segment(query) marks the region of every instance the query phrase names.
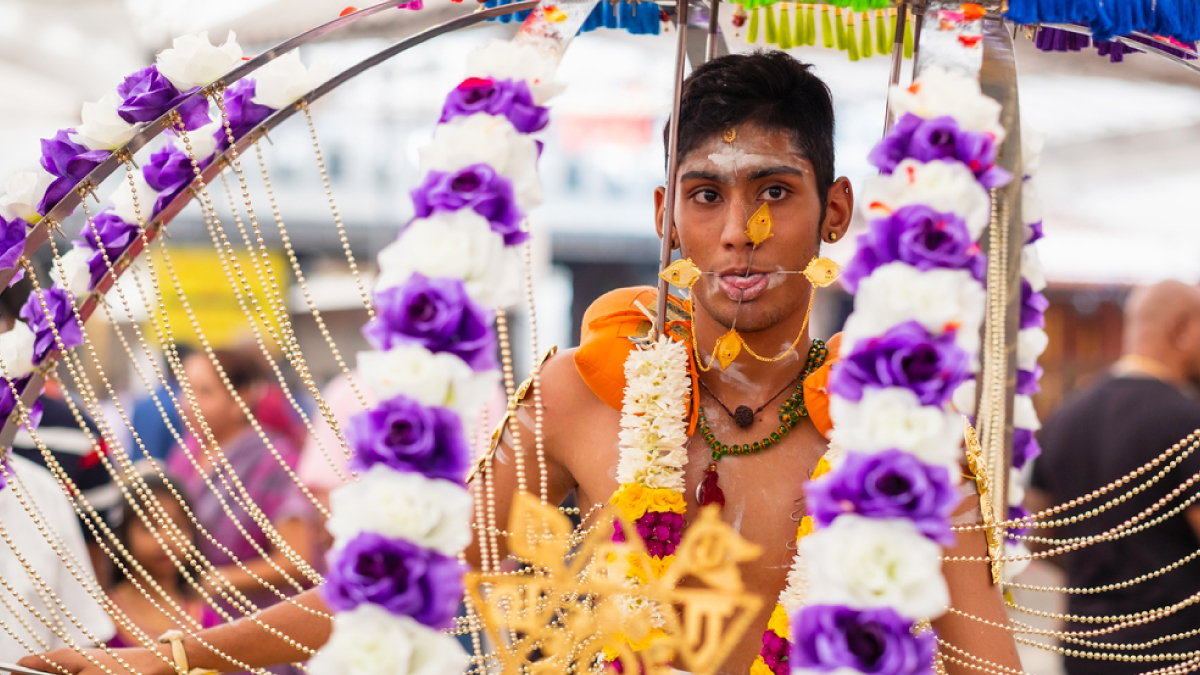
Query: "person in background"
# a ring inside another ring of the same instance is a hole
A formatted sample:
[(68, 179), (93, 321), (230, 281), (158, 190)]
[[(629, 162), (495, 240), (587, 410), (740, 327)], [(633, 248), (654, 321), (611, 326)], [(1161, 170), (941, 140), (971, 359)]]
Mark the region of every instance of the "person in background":
[[(55, 478), (43, 467), (20, 456), (10, 456), (0, 469), (0, 530), (6, 537), (0, 537), (0, 647), (0, 661), (12, 662), (33, 650), (50, 649), (69, 646), (88, 646), (111, 639), (115, 628), (99, 601), (103, 598), (83, 539), (75, 512)], [(28, 608), (34, 609), (43, 616), (60, 618), (69, 641), (37, 618)], [(56, 546), (66, 551), (73, 560), (71, 569), (55, 550)], [(57, 540), (53, 547), (39, 529), (38, 522)], [(33, 569), (45, 586), (38, 584), (29, 573)], [(67, 618), (64, 610), (76, 618), (78, 625)], [(26, 507), (37, 509), (32, 516)]]
[[(218, 567), (228, 582), (260, 607), (276, 602), (279, 596), (254, 578), (254, 574), (278, 590), (291, 592), (283, 573), (295, 581), (305, 580), (294, 560), (270, 542), (262, 528), (243, 506), (240, 490), (229, 475), (229, 468), (293, 552), (306, 562), (313, 558), (314, 507), (270, 451), (223, 382), (207, 353), (194, 352), (182, 363), (193, 397), (185, 397), (184, 412), (196, 431), (208, 426), (216, 445), (188, 436), (185, 448), (175, 448), (168, 461), (168, 470), (194, 499), (194, 512), (200, 525), (225, 546), (224, 551), (202, 537), (200, 550)], [(263, 390), (263, 375), (257, 355), (244, 350), (216, 349), (212, 354), (246, 407), (253, 410)], [(266, 430), (265, 434), (271, 445), (283, 458), (299, 453), (285, 437)], [(255, 545), (267, 553), (265, 558), (256, 550)], [(249, 540), (239, 529), (239, 525), (251, 536)], [(238, 567), (234, 557), (244, 565)]]
[[(220, 623), (220, 617), (208, 608), (172, 561), (164, 545), (159, 543), (146, 523), (153, 523), (163, 542), (181, 563), (185, 564), (183, 541), (196, 544), (198, 540), (195, 528), (185, 515), (184, 504), (190, 503), (178, 487), (174, 489), (157, 474), (145, 476), (145, 489), (158, 503), (164, 516), (178, 528), (178, 538), (151, 513), (149, 505), (139, 502), (146, 519), (139, 516), (131, 504), (124, 503), (116, 533), (134, 561), (144, 569), (149, 581), (131, 565), (125, 562), (132, 579), (118, 566), (114, 566), (109, 596), (115, 606), (128, 617), (135, 627), (152, 640), (179, 625), (182, 619), (174, 608), (180, 608), (197, 625), (206, 627)], [(143, 644), (128, 626), (118, 625), (116, 635), (107, 644), (111, 647), (131, 647)], [(200, 578), (195, 570), (191, 570), (192, 579)], [(154, 585), (162, 590), (153, 590)]]
[[(1092, 493), (1144, 465), (1200, 428), (1200, 401), (1189, 383), (1200, 378), (1200, 289), (1173, 280), (1135, 290), (1126, 306), (1123, 355), (1106, 378), (1071, 398), (1046, 422), (1039, 436), (1043, 454), (1034, 461), (1027, 505), (1034, 511)], [(1125, 582), (1158, 571), (1200, 549), (1200, 505), (1192, 504), (1176, 515), (1132, 535), (1096, 543), (1062, 557), (1068, 587), (1090, 589)], [(1128, 614), (1174, 605), (1200, 592), (1200, 576), (1192, 563), (1140, 582), (1100, 592), (1068, 594), (1068, 614), (1096, 616)], [(1158, 471), (1144, 474), (1120, 492), (1130, 498), (1103, 512), (1048, 533), (1038, 529), (1038, 536), (1059, 538), (1092, 537), (1114, 528), (1151, 506), (1200, 470), (1200, 455), (1193, 451), (1157, 482), (1135, 495), (1127, 489), (1145, 482)], [(1200, 625), (1200, 606), (1193, 604), (1163, 618), (1088, 638), (1092, 641), (1131, 644), (1192, 631)], [(1139, 662), (1066, 657), (1065, 664), (1068, 675), (1136, 673), (1173, 664), (1169, 661)], [(1200, 650), (1200, 637), (1195, 634), (1124, 654), (1179, 653)], [(1193, 486), (1150, 516), (1162, 515), (1198, 492)], [(1086, 631), (1104, 627), (1096, 623), (1067, 623), (1067, 631)], [(1158, 468), (1181, 456), (1179, 450)], [(1098, 651), (1091, 647), (1064, 645), (1076, 649)], [(1089, 509), (1102, 502), (1094, 501), (1081, 508)]]
[[(131, 458), (135, 461), (148, 457), (161, 461), (166, 460), (169, 452), (176, 444), (176, 433), (181, 438), (185, 432), (179, 411), (168, 392), (173, 393), (177, 401), (182, 402), (180, 388), (173, 375), (173, 371), (164, 365), (161, 370), (170, 386), (160, 384), (152, 394), (148, 394), (137, 400), (131, 407), (130, 422), (142, 443), (141, 448), (131, 440), (127, 445)], [(187, 344), (178, 344), (175, 348), (181, 361), (193, 351)], [(155, 401), (156, 397), (162, 408), (161, 412)]]

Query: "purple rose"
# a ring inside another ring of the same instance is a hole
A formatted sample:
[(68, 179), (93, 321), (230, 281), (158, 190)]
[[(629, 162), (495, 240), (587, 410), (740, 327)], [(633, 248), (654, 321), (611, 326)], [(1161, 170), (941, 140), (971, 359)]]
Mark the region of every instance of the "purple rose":
[(839, 515), (851, 513), (870, 518), (904, 518), (910, 520), (923, 535), (941, 544), (953, 544), (954, 536), (949, 527), (949, 520), (961, 497), (952, 482), (950, 471), (945, 467), (927, 465), (908, 453), (893, 449), (877, 454), (848, 453), (842, 466), (832, 473), (807, 485), (806, 493), (809, 512), (820, 526), (827, 526)]
[(956, 159), (958, 138), (961, 132), (957, 123), (952, 117), (945, 116), (922, 121), (913, 131), (909, 141), (909, 154), (913, 158), (923, 162), (938, 160)]
[(991, 133), (966, 131), (960, 128), (954, 118), (948, 116), (926, 119), (908, 112), (896, 122), (885, 137), (873, 148), (868, 158), (871, 164), (888, 174), (894, 171), (900, 162), (910, 158), (922, 162), (941, 160), (959, 161), (967, 166), (984, 186), (988, 188), (1003, 186), (1011, 179), (1011, 174), (995, 165), (997, 150), (995, 138)]
[[(151, 154), (149, 163), (143, 168), (143, 175), (148, 185), (159, 193), (151, 214), (151, 219), (156, 215), (191, 183), (195, 176), (195, 171), (186, 152), (173, 143), (168, 143), (159, 150)], [(199, 165), (203, 168), (208, 159)]]
[(1031, 461), (1041, 454), (1041, 449), (1033, 431), (1028, 429), (1013, 428), (1012, 466), (1018, 470), (1022, 469)]
[(460, 483), (464, 481), (470, 461), (470, 453), (460, 418), (451, 410), (439, 407), (427, 407), (408, 397), (399, 396), (382, 402), (373, 409), (352, 416), (345, 431), (348, 444), (356, 452), (350, 463), (352, 470), (364, 472), (374, 465), (381, 464), (398, 471), (419, 473), (431, 478), (439, 478)]
[(938, 268), (968, 270), (976, 280), (983, 281), (985, 267), (985, 259), (978, 244), (973, 240), (964, 220), (953, 213), (936, 211), (924, 205), (908, 205), (898, 209), (887, 217), (871, 221), (869, 231), (858, 237), (855, 255), (842, 274), (842, 282), (850, 292), (855, 293), (861, 280), (881, 266), (894, 262), (906, 263), (923, 271)]
[[(35, 336), (33, 363), (40, 364), (57, 346), (53, 330), (57, 331), (65, 349), (69, 349), (83, 344), (82, 332), (76, 317), (72, 301), (66, 290), (56, 287), (52, 287), (30, 295), (18, 315), (28, 323)], [(44, 300), (45, 309), (41, 306)]]
[(416, 218), (425, 218), (439, 211), (454, 211), (465, 208), (470, 208), (489, 221), (492, 230), (503, 236), (506, 244), (510, 246), (523, 243), (529, 238), (529, 234), (519, 228), (524, 217), (516, 203), (511, 181), (499, 175), (488, 164), (476, 164), (452, 172), (430, 171), (420, 186), (411, 192)]
[(792, 644), (791, 667), (830, 671), (843, 667), (871, 675), (912, 675), (931, 672), (937, 640), (933, 633), (912, 634), (913, 622), (902, 617), (889, 607), (857, 611), (844, 606), (818, 605), (803, 608), (791, 618)]
[(1043, 221), (1038, 221), (1026, 226), (1026, 236), (1025, 245), (1033, 244), (1044, 237)]
[(893, 125), (884, 138), (877, 143), (868, 156), (868, 161), (883, 172), (889, 174), (894, 171), (900, 162), (909, 157), (909, 146), (914, 131), (919, 127), (923, 119), (910, 113), (904, 115)]
[(27, 222), (20, 218), (6, 219), (0, 215), (0, 269), (11, 269), (15, 267), (18, 260), (24, 251), (27, 233), (30, 226)]
[(109, 157), (110, 152), (105, 150), (90, 151), (86, 147), (70, 138), (75, 129), (60, 129), (53, 138), (41, 140), (42, 156), (40, 162), (43, 168), (56, 178), (47, 189), (38, 207), (38, 211), (44, 214), (52, 208), (95, 168)]
[(506, 117), (518, 131), (529, 134), (539, 131), (545, 127), (549, 119), (548, 109), (535, 104), (531, 93), (525, 80), (497, 79), (470, 77), (459, 84), (447, 97), (439, 122), (444, 123), (456, 118), (482, 113)]
[(1025, 278), (1021, 278), (1021, 287), (1020, 329), (1024, 329), (1037, 327), (1044, 328), (1045, 324), (1045, 312), (1049, 305), (1049, 301), (1042, 293), (1033, 291), (1030, 281)]
[(414, 273), (405, 284), (380, 291), (375, 294), (376, 317), (363, 327), (363, 335), (376, 349), (389, 349), (398, 344), (416, 343), (434, 352), (448, 352), (461, 358), (476, 371), (495, 369), (497, 365), (491, 313), (475, 305), (468, 296), (461, 280), (444, 278), (429, 278)]
[[(249, 78), (244, 78), (236, 83), (225, 92), (224, 105), (229, 124), (229, 128), (235, 141), (240, 139), (276, 111), (268, 106), (252, 102), (256, 92), (256, 81)], [(217, 143), (217, 152), (224, 152), (230, 146), (225, 126), (221, 125), (214, 133)]]
[[(198, 87), (182, 92), (159, 72), (156, 65), (151, 65), (127, 76), (117, 89), (118, 96), (123, 100), (117, 111), (118, 115), (128, 123), (148, 122), (156, 120), (179, 103), (183, 99), (197, 91)], [(178, 109), (186, 130), (191, 131), (210, 123), (208, 99), (202, 96), (197, 96), (189, 100)]]
[(940, 405), (947, 401), (957, 386), (970, 377), (969, 360), (967, 353), (955, 343), (955, 330), (950, 330), (939, 336), (934, 336), (919, 323), (912, 321), (894, 326), (881, 336), (857, 343), (854, 349), (835, 366), (831, 375), (830, 392), (854, 402), (861, 399), (864, 388), (903, 387), (913, 392), (922, 405)]
[(1035, 369), (1031, 371), (1025, 370), (1017, 370), (1017, 376), (1016, 393), (1021, 395), (1032, 396), (1040, 391), (1040, 386), (1039, 381), (1043, 371), (1040, 365), (1035, 365)]
[(92, 277), (88, 288), (93, 290), (108, 270), (140, 235), (140, 227), (124, 222), (111, 207), (102, 211), (94, 217), (92, 223), (86, 224), (81, 232), (81, 239), (74, 241), (77, 245), (94, 252), (89, 259), (89, 270)]
[[(23, 396), (32, 376), (26, 375), (10, 382), (7, 378), (0, 378), (0, 422), (6, 420), (16, 409), (17, 398), (13, 391), (14, 386), (19, 395)], [(22, 425), (22, 428), (35, 429), (39, 426), (43, 413), (43, 404), (40, 398), (29, 407), (27, 418), (27, 423)], [(3, 461), (4, 452), (0, 450), (0, 461)], [(0, 490), (4, 483), (0, 480)]]
[(450, 628), (463, 594), (463, 568), (457, 560), (404, 539), (389, 538), (373, 533), (362, 533), (331, 554), (326, 582), (322, 587), (322, 596), (331, 608), (338, 611), (349, 611), (364, 603), (377, 605), (397, 615), (409, 616), (419, 622), (438, 630)]

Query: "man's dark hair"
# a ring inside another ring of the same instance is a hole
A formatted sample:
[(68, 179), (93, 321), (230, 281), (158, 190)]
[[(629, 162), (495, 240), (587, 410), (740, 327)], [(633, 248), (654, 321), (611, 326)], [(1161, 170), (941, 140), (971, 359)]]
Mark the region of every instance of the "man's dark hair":
[[(696, 68), (684, 82), (680, 107), (680, 123), (677, 155), (680, 160), (707, 138), (742, 123), (753, 122), (763, 127), (784, 129), (790, 132), (798, 148), (814, 167), (816, 184), (823, 211), (828, 191), (834, 180), (834, 116), (831, 96), (827, 85), (811, 71), (811, 67), (779, 51), (763, 51), (716, 58)], [(669, 124), (664, 129), (664, 146), (668, 146)]]

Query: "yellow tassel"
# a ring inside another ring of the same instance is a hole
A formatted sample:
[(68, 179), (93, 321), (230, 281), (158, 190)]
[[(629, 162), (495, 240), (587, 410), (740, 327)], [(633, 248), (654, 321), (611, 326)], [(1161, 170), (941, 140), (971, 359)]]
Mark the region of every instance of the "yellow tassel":
[(838, 50), (843, 50), (847, 49), (846, 40), (846, 27), (844, 17), (840, 7), (835, 9), (836, 15), (836, 46)]
[(747, 43), (757, 43), (760, 8), (756, 6), (751, 11), (747, 32)]
[(868, 13), (864, 11), (862, 15), (861, 53), (862, 58), (870, 58), (873, 54), (873, 41), (870, 29), (870, 21)]
[(769, 44), (778, 44), (778, 34), (773, 5), (765, 5), (763, 9), (765, 13), (765, 41)]
[(780, 9), (778, 29), (778, 44), (781, 50), (786, 50), (791, 49), (794, 45), (792, 40), (791, 27), (791, 22), (787, 3), (780, 3)]
[(827, 6), (822, 6), (822, 25), (823, 45), (826, 49), (835, 47), (835, 38), (830, 13), (830, 8)]
[[(913, 58), (914, 50), (914, 33), (912, 12), (908, 12), (908, 19), (905, 24), (905, 34), (903, 37), (903, 57), (907, 59)], [(899, 10), (906, 11), (907, 4)]]
[(796, 4), (794, 10), (796, 15), (793, 33), (793, 39), (796, 46), (806, 44), (806, 39), (807, 29), (804, 22), (804, 11), (802, 5)]
[(854, 13), (850, 11), (847, 18), (847, 23), (845, 27), (846, 47), (849, 57), (852, 62), (860, 60), (860, 55), (855, 27)]
[(812, 46), (816, 46), (817, 26), (816, 24), (815, 9), (813, 5), (808, 5), (805, 12), (806, 20), (806, 27), (805, 44)]
[(886, 10), (876, 10), (875, 14), (876, 20), (876, 32), (877, 44), (876, 42), (877, 51), (880, 55), (889, 53), (891, 49), (888, 38), (889, 32), (887, 27), (886, 14)]

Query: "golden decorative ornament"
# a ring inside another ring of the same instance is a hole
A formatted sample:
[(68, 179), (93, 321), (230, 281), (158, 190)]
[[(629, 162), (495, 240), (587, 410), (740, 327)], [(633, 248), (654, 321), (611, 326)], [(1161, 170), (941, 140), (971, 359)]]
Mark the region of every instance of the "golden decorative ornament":
[(768, 204), (765, 203), (756, 210), (747, 223), (745, 234), (755, 246), (760, 244), (767, 239), (773, 236), (773, 221)]
[(986, 463), (983, 459), (983, 451), (975, 429), (964, 415), (964, 438), (969, 471), (975, 479), (979, 496), (979, 502), (988, 548), (993, 583), (997, 585), (1003, 583), (1003, 535), (999, 527), (995, 526), (992, 505), (992, 496)]
[(743, 343), (741, 336), (734, 330), (730, 330), (719, 338), (716, 345), (716, 356), (721, 365), (723, 370), (727, 369), (728, 365), (734, 361), (741, 351)]
[(670, 284), (678, 288), (691, 288), (701, 276), (701, 272), (697, 266), (688, 258), (684, 258), (676, 261), (660, 272), (659, 276)]
[(723, 141), (729, 144), (733, 143), (736, 139), (737, 133), (735, 128), (729, 128), (723, 132)]
[(824, 257), (814, 258), (802, 272), (814, 287), (826, 287), (832, 284), (836, 280), (840, 273), (840, 267), (832, 260)]

